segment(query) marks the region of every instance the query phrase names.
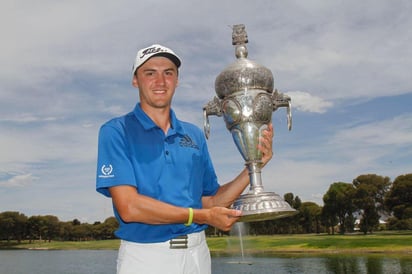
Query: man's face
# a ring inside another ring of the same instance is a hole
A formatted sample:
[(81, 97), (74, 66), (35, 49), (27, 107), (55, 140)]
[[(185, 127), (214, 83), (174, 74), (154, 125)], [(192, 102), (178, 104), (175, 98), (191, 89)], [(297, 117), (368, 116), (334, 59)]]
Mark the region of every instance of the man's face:
[(142, 107), (145, 111), (151, 108), (169, 108), (178, 82), (178, 70), (175, 64), (169, 58), (158, 56), (156, 56), (151, 58), (138, 68), (136, 74), (133, 78), (133, 85), (139, 89), (140, 101)]

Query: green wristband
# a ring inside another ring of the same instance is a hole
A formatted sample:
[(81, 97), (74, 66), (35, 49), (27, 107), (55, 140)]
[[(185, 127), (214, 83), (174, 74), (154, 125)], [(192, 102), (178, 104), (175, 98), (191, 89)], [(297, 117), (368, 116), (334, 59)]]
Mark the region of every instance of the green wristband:
[(186, 226), (190, 226), (192, 224), (193, 220), (193, 208), (188, 208), (189, 210), (189, 215), (187, 223), (183, 224)]

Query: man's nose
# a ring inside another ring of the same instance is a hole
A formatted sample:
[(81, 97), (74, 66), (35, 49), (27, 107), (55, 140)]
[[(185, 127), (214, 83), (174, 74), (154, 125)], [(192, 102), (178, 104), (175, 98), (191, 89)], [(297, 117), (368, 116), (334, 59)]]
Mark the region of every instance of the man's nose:
[(162, 74), (158, 74), (156, 78), (156, 83), (164, 85), (162, 84), (165, 84), (165, 76)]

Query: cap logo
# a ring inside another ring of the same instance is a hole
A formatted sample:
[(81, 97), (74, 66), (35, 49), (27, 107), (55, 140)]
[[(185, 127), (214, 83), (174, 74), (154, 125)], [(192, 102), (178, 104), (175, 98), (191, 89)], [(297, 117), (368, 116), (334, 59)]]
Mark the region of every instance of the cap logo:
[(163, 50), (162, 48), (158, 47), (150, 47), (152, 48), (148, 48), (143, 51), (142, 50), (142, 55), (140, 57), (141, 59), (148, 55), (150, 55), (160, 52), (167, 52), (167, 50)]

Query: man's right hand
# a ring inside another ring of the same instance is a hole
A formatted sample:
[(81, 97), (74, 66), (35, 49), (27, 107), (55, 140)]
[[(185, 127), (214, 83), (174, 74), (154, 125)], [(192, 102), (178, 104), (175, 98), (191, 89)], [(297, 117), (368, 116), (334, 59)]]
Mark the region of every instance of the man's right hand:
[(205, 223), (219, 229), (223, 231), (229, 231), (234, 224), (239, 219), (242, 214), (240, 210), (229, 209), (224, 207), (213, 207), (209, 209), (202, 209), (194, 211), (194, 222), (199, 223)]

